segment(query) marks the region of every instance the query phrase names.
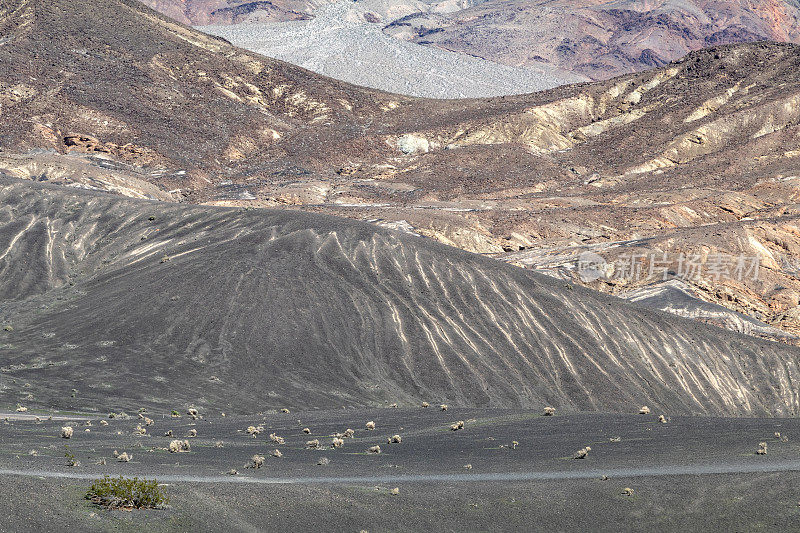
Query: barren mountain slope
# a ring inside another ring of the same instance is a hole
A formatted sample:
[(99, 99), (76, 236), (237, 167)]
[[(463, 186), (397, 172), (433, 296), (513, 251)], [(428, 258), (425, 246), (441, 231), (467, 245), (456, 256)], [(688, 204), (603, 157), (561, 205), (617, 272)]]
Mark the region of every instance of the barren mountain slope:
[[(414, 231), (468, 250), (488, 254), (515, 253), (506, 259), (518, 264), (572, 275), (579, 253), (592, 250), (614, 264), (623, 253), (668, 254), (675, 273), (681, 254), (696, 256), (706, 267), (714, 257), (759, 257), (758, 279), (706, 275), (688, 281), (701, 300), (737, 311), (790, 333), (800, 333), (800, 230), (796, 219), (800, 168), (797, 146), (800, 55), (796, 46), (758, 43), (722, 47), (695, 53), (665, 68), (598, 83), (561, 88), (537, 94), (493, 99), (446, 101), (411, 99), (350, 86), (244, 51), (170, 21), (134, 3), (103, 0), (92, 8), (60, 1), (4, 4), (0, 26), (0, 99), (4, 116), (0, 170), (9, 175), (99, 188), (128, 195), (226, 205), (291, 206), (362, 219)], [(612, 270), (610, 278), (591, 282), (598, 289), (622, 294), (662, 278), (629, 279)]]
[(656, 0), (644, 2), (637, 0), (492, 0), (452, 14), (413, 14), (387, 25), (387, 33), (402, 38), (515, 66), (548, 64), (598, 79), (605, 79), (621, 74), (649, 69), (679, 58), (691, 51), (722, 44), (768, 40), (800, 43), (800, 4), (795, 0), (767, 0), (755, 2), (747, 0)]
[(310, 17), (314, 7), (325, 4), (328, 0), (142, 0), (144, 4), (182, 23), (195, 25), (212, 24), (232, 24), (246, 22), (257, 22), (298, 20)]
[(79, 409), (185, 405), (234, 411), (288, 407), (384, 406), (395, 402), (412, 406), (425, 399), (466, 406), (556, 406), (565, 410), (631, 411), (643, 404), (672, 413), (789, 415), (800, 411), (796, 390), (798, 349), (745, 337), (650, 310), (419, 238), (344, 219), (294, 212), (179, 206), (7, 179), (0, 189), (0, 309), (2, 325), (0, 404)]

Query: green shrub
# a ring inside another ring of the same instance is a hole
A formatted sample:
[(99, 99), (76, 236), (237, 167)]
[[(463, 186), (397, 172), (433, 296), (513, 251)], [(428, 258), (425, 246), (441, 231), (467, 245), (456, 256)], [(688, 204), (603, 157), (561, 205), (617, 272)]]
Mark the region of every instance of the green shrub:
[(94, 481), (86, 494), (86, 498), (96, 504), (111, 509), (128, 509), (159, 508), (169, 503), (168, 497), (165, 491), (155, 479), (149, 480), (136, 478), (112, 478), (107, 475)]

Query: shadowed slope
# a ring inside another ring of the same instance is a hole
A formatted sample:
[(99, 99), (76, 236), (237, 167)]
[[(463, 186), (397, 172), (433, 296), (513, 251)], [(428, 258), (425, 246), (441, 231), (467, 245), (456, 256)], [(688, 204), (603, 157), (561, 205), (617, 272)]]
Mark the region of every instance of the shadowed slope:
[(167, 406), (182, 402), (235, 411), (294, 406), (384, 405), (389, 402), (447, 401), (452, 404), (482, 406), (557, 406), (565, 409), (629, 411), (644, 403), (673, 412), (744, 414), (790, 414), (799, 410), (795, 389), (797, 350), (732, 334), (651, 311), (429, 241), (346, 220), (293, 212), (237, 210), (166, 205), (7, 180), (0, 191), (0, 258), (1, 318), (12, 330), (2, 332), (2, 403), (12, 405), (29, 395), (26, 404), (77, 408)]

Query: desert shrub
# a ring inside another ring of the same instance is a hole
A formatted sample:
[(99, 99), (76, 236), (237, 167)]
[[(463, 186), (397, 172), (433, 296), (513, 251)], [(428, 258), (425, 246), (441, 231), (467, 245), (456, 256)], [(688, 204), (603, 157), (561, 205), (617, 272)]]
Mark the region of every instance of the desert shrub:
[(61, 437), (67, 439), (71, 438), (73, 436), (73, 432), (74, 432), (73, 428), (69, 426), (66, 426), (61, 428)]
[(576, 452), (575, 453), (573, 457), (575, 459), (585, 459), (588, 455), (591, 450), (591, 447), (587, 446), (586, 447), (581, 449)]
[(374, 430), (376, 426), (374, 421), (370, 421), (366, 423), (365, 426), (367, 430)]
[(190, 445), (187, 439), (182, 441), (177, 439), (170, 442), (168, 449), (170, 453), (175, 453), (186, 452), (190, 451)]
[(639, 411), (639, 414), (646, 415), (651, 413), (650, 408), (647, 406), (642, 406)]
[(555, 413), (555, 408), (551, 407), (545, 407), (543, 411), (543, 416), (553, 416)]
[(94, 481), (84, 497), (94, 503), (110, 509), (130, 509), (159, 508), (168, 504), (168, 497), (165, 491), (155, 479), (151, 480), (135, 478), (112, 478), (107, 475)]

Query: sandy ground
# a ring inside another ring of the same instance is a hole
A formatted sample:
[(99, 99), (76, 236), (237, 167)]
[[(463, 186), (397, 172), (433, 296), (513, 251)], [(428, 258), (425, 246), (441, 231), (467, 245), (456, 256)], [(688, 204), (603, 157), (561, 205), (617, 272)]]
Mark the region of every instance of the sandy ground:
[[(296, 530), (323, 528), (344, 531), (510, 531), (514, 530), (583, 531), (709, 530), (730, 531), (792, 529), (800, 525), (799, 490), (795, 488), (800, 477), (800, 420), (784, 419), (674, 418), (662, 425), (655, 415), (577, 415), (546, 417), (530, 411), (450, 409), (446, 412), (422, 408), (271, 414), (248, 417), (213, 417), (195, 421), (147, 414), (154, 421), (144, 436), (133, 435), (140, 419), (79, 422), (71, 439), (60, 438), (61, 421), (14, 421), (0, 426), (0, 497), (3, 502), (1, 531), (60, 530), (67, 524), (80, 530), (120, 530), (141, 528), (170, 531), (205, 530), (257, 531), (275, 527)], [(167, 509), (130, 512), (105, 512), (82, 498), (91, 480), (103, 474), (154, 477), (166, 485), (172, 501)], [(172, 438), (161, 436), (168, 431), (192, 444), (189, 453), (170, 453), (165, 449)], [(339, 449), (330, 448), (331, 435), (351, 427), (356, 433)], [(254, 453), (266, 456), (263, 468), (247, 468)], [(587, 459), (572, 459), (574, 451), (587, 445), (592, 448)], [(134, 455), (129, 463), (115, 462), (113, 450)], [(81, 463), (77, 467), (66, 466), (65, 449)], [(254, 439), (245, 431), (249, 425), (264, 427)], [(768, 455), (755, 455), (759, 442), (768, 442)], [(285, 438), (283, 446), (269, 441), (271, 432)], [(462, 419), (465, 428), (451, 432), (449, 425)], [(307, 449), (306, 441), (320, 440), (320, 449)], [(394, 433), (402, 436), (402, 443), (386, 444)], [(381, 445), (380, 455), (366, 452), (373, 445)], [(376, 430), (366, 430), (366, 421), (376, 421)], [(268, 455), (274, 448), (283, 451), (280, 458)], [(331, 461), (325, 467), (317, 464), (322, 456)], [(624, 488), (633, 488), (633, 495), (623, 495)], [(198, 437), (184, 437), (194, 428)]]

